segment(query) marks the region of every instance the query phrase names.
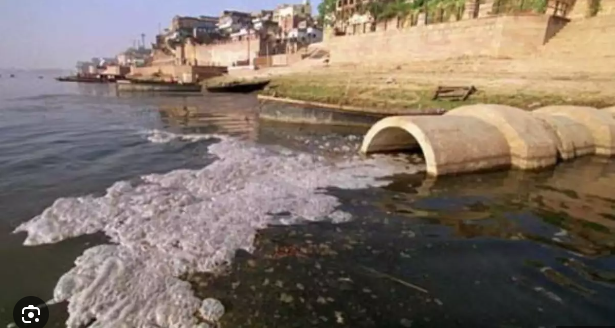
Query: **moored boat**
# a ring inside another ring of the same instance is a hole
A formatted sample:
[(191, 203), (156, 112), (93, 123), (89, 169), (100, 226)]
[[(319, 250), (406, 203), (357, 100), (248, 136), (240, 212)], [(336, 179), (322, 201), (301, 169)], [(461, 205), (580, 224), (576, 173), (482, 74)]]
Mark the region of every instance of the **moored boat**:
[(69, 82), (92, 83), (112, 83), (116, 82), (116, 79), (109, 79), (108, 77), (102, 76), (98, 76), (94, 75), (90, 76), (86, 75), (72, 75), (74, 76), (69, 76), (57, 77), (56, 80), (62, 82)]
[(221, 92), (236, 93), (248, 93), (261, 90), (265, 88), (270, 82), (269, 80), (259, 80), (257, 81), (235, 81), (228, 83), (224, 83), (216, 85), (206, 85), (206, 90), (209, 92), (213, 92), (217, 93)]
[(173, 82), (150, 80), (122, 80), (117, 82), (117, 91), (142, 92), (201, 92), (202, 86), (197, 83), (191, 83)]

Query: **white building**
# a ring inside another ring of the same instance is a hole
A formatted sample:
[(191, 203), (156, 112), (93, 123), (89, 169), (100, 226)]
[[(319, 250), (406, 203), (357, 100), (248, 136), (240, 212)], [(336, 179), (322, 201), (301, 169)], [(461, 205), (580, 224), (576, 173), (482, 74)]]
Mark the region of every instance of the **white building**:
[(281, 5), (276, 8), (273, 13), (273, 22), (280, 22), (281, 19), (285, 17), (304, 16), (312, 16), (312, 7), (309, 0), (304, 0), (302, 4), (287, 4)]
[(310, 44), (324, 41), (323, 40), (323, 33), (320, 29), (313, 27), (309, 27), (307, 28), (295, 28), (289, 32), (287, 38), (292, 39), (296, 39), (298, 42)]

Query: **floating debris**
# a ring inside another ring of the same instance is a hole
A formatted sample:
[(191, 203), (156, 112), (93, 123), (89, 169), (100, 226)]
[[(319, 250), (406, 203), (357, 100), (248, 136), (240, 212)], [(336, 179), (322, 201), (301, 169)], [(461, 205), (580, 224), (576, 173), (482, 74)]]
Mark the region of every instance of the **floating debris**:
[(282, 293), (280, 296), (280, 301), (284, 302), (285, 303), (292, 303), (294, 299), (292, 296), (285, 293)]
[(336, 322), (339, 324), (344, 324), (344, 320), (342, 312), (337, 311), (335, 312)]
[(362, 268), (365, 270), (369, 272), (396, 282), (401, 284), (407, 287), (414, 289), (423, 293), (428, 293), (430, 292), (423, 288), (408, 282), (402, 280), (392, 276), (385, 273), (380, 272), (374, 269), (369, 268), (363, 266)]
[(546, 296), (551, 299), (560, 303), (564, 302), (563, 301), (559, 296), (554, 293), (547, 290), (542, 287), (535, 287), (534, 290)]
[(199, 312), (205, 320), (212, 322), (216, 322), (225, 314), (225, 309), (221, 302), (216, 299), (211, 298), (203, 299)]

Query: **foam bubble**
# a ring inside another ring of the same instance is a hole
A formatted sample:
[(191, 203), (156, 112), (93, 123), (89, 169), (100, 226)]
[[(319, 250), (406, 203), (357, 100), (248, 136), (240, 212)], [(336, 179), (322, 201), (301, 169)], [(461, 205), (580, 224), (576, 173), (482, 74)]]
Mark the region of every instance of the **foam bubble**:
[[(69, 300), (68, 327), (78, 327), (95, 319), (96, 326), (113, 326), (148, 327), (154, 325), (165, 327), (195, 327), (198, 323), (194, 315), (197, 311), (219, 313), (218, 303), (210, 301), (203, 303), (195, 297), (188, 284), (177, 277), (185, 273), (213, 271), (229, 263), (238, 249), (252, 251), (256, 231), (272, 223), (292, 224), (304, 221), (322, 221), (344, 222), (352, 218), (349, 214), (338, 210), (339, 200), (323, 191), (330, 186), (353, 189), (384, 185), (388, 182), (377, 179), (397, 173), (407, 173), (424, 169), (384, 158), (361, 159), (357, 157), (341, 162), (332, 162), (324, 158), (290, 151), (256, 146), (236, 139), (215, 137), (222, 140), (208, 148), (219, 159), (201, 170), (178, 170), (167, 173), (144, 176), (141, 183), (117, 182), (101, 197), (90, 196), (60, 199), (38, 216), (20, 226), (15, 230), (28, 232), (25, 245), (36, 245), (56, 242), (68, 238), (100, 231), (108, 235), (114, 244), (92, 247), (76, 260), (74, 268), (60, 279), (54, 291), (54, 301)], [(275, 213), (291, 213), (281, 220)]]
[(187, 141), (193, 142), (212, 138), (212, 135), (192, 134), (178, 134), (170, 132), (155, 129), (153, 130), (147, 130), (143, 132), (147, 139), (149, 141), (153, 143), (168, 143), (172, 141), (178, 140)]

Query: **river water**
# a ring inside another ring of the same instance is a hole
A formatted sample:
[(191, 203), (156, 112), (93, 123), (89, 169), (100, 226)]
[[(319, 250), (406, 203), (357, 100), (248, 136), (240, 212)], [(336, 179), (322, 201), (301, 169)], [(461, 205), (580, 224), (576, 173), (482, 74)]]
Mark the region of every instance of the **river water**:
[[(541, 172), (498, 172), (432, 180), (425, 177), (419, 156), (361, 158), (355, 154), (364, 130), (276, 124), (258, 121), (254, 96), (223, 95), (191, 96), (134, 96), (117, 94), (111, 86), (54, 82), (51, 76), (23, 73), (14, 78), (0, 77), (0, 326), (11, 323), (14, 303), (29, 295), (55, 301), (48, 326), (96, 326), (189, 327), (207, 321), (198, 310), (203, 299), (215, 298), (225, 306), (222, 327), (445, 327), (554, 327), (558, 325), (606, 325), (615, 323), (615, 165), (612, 160), (588, 157)], [(198, 117), (177, 117), (178, 108), (199, 112)]]

